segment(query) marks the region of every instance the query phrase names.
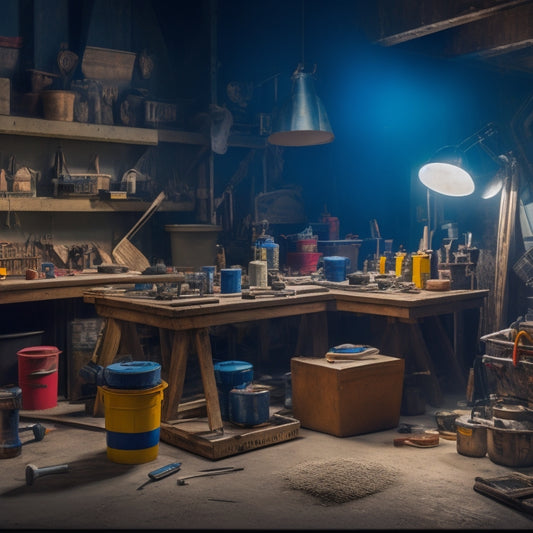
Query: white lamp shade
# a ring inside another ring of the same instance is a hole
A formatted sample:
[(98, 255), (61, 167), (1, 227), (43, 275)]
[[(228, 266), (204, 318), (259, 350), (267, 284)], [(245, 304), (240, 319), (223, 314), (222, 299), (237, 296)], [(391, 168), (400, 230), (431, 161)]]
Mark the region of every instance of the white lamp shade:
[(466, 196), (473, 193), (475, 189), (474, 183), (469, 173), (463, 169), (450, 163), (432, 162), (421, 167), (418, 174), (420, 180), (425, 186), (434, 191), (449, 196)]

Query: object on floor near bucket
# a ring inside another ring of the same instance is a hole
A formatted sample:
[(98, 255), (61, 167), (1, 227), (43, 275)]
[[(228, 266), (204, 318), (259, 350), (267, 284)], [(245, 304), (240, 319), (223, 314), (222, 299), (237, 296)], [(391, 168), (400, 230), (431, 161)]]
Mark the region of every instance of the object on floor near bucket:
[(33, 346), (17, 351), (18, 361), (19, 385), (22, 390), (22, 408), (25, 410), (41, 410), (51, 408), (57, 406), (58, 386), (58, 377), (59, 355), (61, 352), (57, 347), (51, 346)]
[(229, 420), (229, 394), (232, 389), (243, 389), (249, 385), (253, 379), (253, 365), (247, 362), (231, 360), (229, 361), (223, 361), (219, 362), (214, 365), (214, 370), (219, 399), (221, 414), (223, 420)]
[(456, 432), (457, 436), (456, 441), (456, 448), (458, 453), (465, 456), (474, 457), (484, 457), (487, 452), (487, 427), (480, 422), (473, 420), (469, 415), (464, 415), (458, 417), (455, 421)]
[(461, 414), (451, 411), (439, 411), (434, 414), (438, 430), (440, 431), (451, 432), (455, 433), (456, 429), (455, 426), (455, 421)]
[(492, 462), (500, 465), (516, 467), (526, 467), (533, 466), (533, 431), (524, 429), (512, 429), (489, 426), (487, 429), (487, 449), (488, 455)]
[(397, 427), (399, 422), (405, 361), (401, 358), (397, 358), (374, 353), (371, 358), (349, 361), (338, 361), (332, 364), (324, 357), (291, 357), (292, 401), (294, 418), (300, 421), (302, 427), (327, 433), (340, 437), (357, 435)]
[(149, 361), (124, 361), (126, 362), (115, 363), (108, 366), (104, 369), (104, 383), (111, 388), (126, 389), (145, 389), (155, 387), (161, 383), (161, 364)]
[(20, 388), (13, 385), (0, 389), (0, 459), (18, 456), (21, 452), (21, 442), (18, 435), (19, 415), (19, 411), (22, 406), (22, 392)]
[(229, 394), (229, 420), (233, 423), (246, 426), (254, 426), (266, 423), (270, 417), (270, 390), (264, 386), (256, 385), (251, 385), (243, 389), (232, 389)]
[(149, 462), (157, 458), (159, 450), (159, 443), (161, 416), (161, 407), (167, 383), (162, 380), (160, 385), (149, 389), (133, 390), (115, 389), (105, 386), (99, 386), (98, 390), (102, 395), (105, 412), (105, 422), (107, 449), (107, 457), (115, 463), (130, 464), (137, 464)]

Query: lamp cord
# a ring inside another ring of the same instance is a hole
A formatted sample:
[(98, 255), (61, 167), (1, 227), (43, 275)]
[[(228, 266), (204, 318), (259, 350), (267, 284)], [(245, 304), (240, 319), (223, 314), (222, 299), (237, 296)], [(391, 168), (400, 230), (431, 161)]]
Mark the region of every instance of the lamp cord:
[(305, 0), (302, 0), (302, 7), (301, 28), (301, 38), (302, 36), (301, 45), (301, 61), (302, 65), (305, 65), (304, 40), (305, 42)]

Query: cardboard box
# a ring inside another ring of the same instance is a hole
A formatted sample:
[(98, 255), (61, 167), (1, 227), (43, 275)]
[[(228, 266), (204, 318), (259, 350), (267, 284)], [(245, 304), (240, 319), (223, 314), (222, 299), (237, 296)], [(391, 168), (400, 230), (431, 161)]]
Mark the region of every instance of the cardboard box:
[(355, 435), (393, 428), (399, 424), (404, 372), (404, 359), (378, 354), (373, 354), (357, 360), (329, 363), (325, 358), (295, 357), (291, 359), (292, 394), (293, 416), (300, 421), (302, 427), (342, 437)]

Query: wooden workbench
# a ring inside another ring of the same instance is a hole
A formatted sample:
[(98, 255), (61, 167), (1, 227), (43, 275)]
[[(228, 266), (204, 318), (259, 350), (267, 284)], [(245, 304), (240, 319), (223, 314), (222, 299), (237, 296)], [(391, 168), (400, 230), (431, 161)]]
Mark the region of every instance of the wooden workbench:
[(144, 275), (139, 273), (123, 273), (113, 274), (80, 272), (74, 275), (60, 276), (53, 278), (45, 278), (33, 280), (27, 280), (21, 277), (9, 276), (4, 280), (0, 280), (0, 304), (8, 304), (72, 298), (82, 298), (89, 288), (108, 285), (124, 285), (140, 283), (171, 283), (183, 280), (183, 274)]
[[(130, 342), (131, 353), (142, 356), (135, 348), (131, 324), (142, 324), (159, 328), (163, 366), (168, 373), (169, 385), (162, 409), (162, 421), (175, 419), (183, 388), (188, 354), (192, 346), (198, 357), (205, 397), (209, 430), (214, 434), (224, 432), (216, 386), (208, 327), (292, 316), (301, 316), (300, 337), (307, 337), (311, 342), (308, 351), (297, 355), (323, 356), (328, 348), (327, 324), (326, 313), (340, 311), (356, 314), (383, 316), (390, 320), (391, 338), (399, 339), (390, 351), (381, 353), (408, 358), (410, 352), (401, 346), (401, 338), (411, 339), (417, 365), (430, 376), (434, 390), (433, 403), (437, 405), (441, 398), (440, 386), (434, 370), (430, 354), (420, 330), (420, 319), (452, 313), (458, 319), (461, 312), (468, 309), (481, 309), (488, 290), (465, 290), (441, 292), (423, 291), (415, 293), (362, 292), (331, 289), (326, 292), (304, 292), (301, 286), (293, 287), (299, 293), (291, 296), (244, 299), (239, 295), (220, 295), (217, 302), (203, 304), (200, 298), (192, 305), (177, 301), (160, 301), (86, 292), (84, 302), (94, 304), (97, 314), (108, 319), (98, 361), (104, 367), (112, 363), (122, 342)], [(457, 374), (461, 375), (455, 346), (448, 341), (450, 363)], [(445, 334), (437, 328), (436, 332)]]

